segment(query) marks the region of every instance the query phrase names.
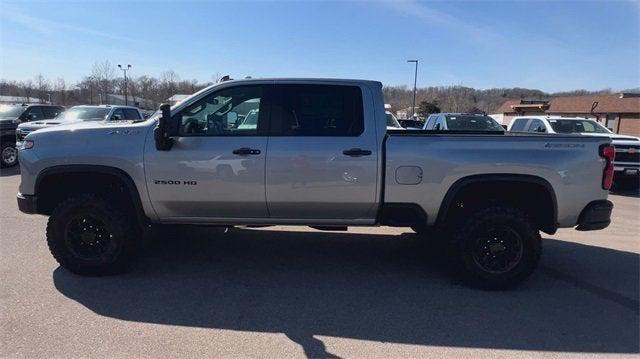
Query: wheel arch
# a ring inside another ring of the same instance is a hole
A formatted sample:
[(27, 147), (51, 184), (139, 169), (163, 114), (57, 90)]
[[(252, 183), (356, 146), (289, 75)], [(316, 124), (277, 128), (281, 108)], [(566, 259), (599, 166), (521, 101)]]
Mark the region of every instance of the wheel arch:
[[(451, 219), (452, 211), (461, 198), (467, 198), (479, 203), (483, 200), (490, 200), (494, 199), (503, 200), (507, 199), (507, 194), (516, 196), (509, 200), (524, 199), (529, 199), (533, 202), (522, 205), (538, 222), (540, 229), (546, 233), (553, 234), (558, 229), (557, 216), (558, 208), (555, 192), (551, 184), (545, 179), (535, 175), (513, 174), (483, 174), (464, 177), (456, 181), (448, 190), (441, 204), (436, 221), (436, 225), (444, 225)], [(522, 192), (526, 190), (534, 190), (531, 192)], [(498, 198), (489, 198), (493, 195)], [(544, 210), (550, 210), (546, 214)], [(500, 192), (504, 189), (504, 193)]]
[[(52, 204), (46, 203), (47, 200), (55, 200), (58, 196), (53, 196), (42, 192), (48, 190), (52, 186), (56, 186), (56, 184), (51, 182), (61, 178), (70, 179), (70, 183), (64, 183), (68, 187), (74, 184), (79, 187), (72, 189), (64, 187), (66, 190), (61, 191), (63, 195), (87, 190), (91, 191), (97, 185), (108, 183), (121, 185), (125, 195), (135, 212), (140, 223), (147, 223), (149, 220), (146, 215), (141, 201), (140, 192), (134, 182), (130, 175), (121, 169), (112, 166), (79, 164), (72, 165), (59, 165), (46, 168), (37, 175), (34, 187), (34, 193), (37, 197), (38, 201), (37, 205), (38, 213), (43, 214), (49, 214), (52, 210)], [(89, 180), (93, 181), (93, 183), (85, 183)]]

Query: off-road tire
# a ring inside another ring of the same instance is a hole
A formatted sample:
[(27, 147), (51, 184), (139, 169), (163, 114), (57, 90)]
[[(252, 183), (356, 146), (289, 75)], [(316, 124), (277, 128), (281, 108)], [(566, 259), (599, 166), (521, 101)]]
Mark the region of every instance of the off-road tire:
[[(0, 166), (1, 168), (5, 168), (12, 167), (18, 164), (17, 154), (17, 150), (15, 146), (15, 144), (8, 142), (3, 142), (0, 146)], [(5, 155), (5, 150), (10, 148), (14, 148), (13, 149), (15, 152), (15, 158), (12, 162), (7, 162), (6, 163), (4, 153)]]
[[(136, 222), (134, 214), (123, 205), (119, 205), (94, 194), (78, 194), (65, 200), (56, 207), (49, 218), (47, 226), (47, 241), (50, 251), (59, 264), (64, 268), (76, 274), (87, 276), (98, 276), (118, 274), (126, 271), (140, 246), (142, 234)], [(84, 240), (73, 240), (69, 238), (78, 238), (77, 231), (70, 230), (83, 222), (84, 217), (104, 226), (106, 232), (99, 232), (109, 240), (96, 241), (100, 244), (108, 243), (108, 254), (100, 258), (84, 258), (74, 252), (74, 247), (84, 246), (88, 248)]]
[[(474, 286), (487, 289), (504, 289), (518, 284), (528, 277), (535, 269), (541, 256), (542, 246), (540, 234), (537, 228), (524, 212), (510, 207), (495, 206), (476, 211), (459, 224), (453, 232), (452, 241), (452, 247), (458, 269), (468, 283)], [(491, 263), (497, 262), (499, 267), (504, 262), (508, 262), (503, 258), (496, 261), (494, 254), (501, 255), (505, 253), (505, 257), (515, 257), (503, 268), (504, 272), (487, 269), (484, 261)], [(506, 243), (517, 243), (510, 246), (500, 244), (500, 237), (504, 237)], [(498, 252), (493, 253), (492, 245), (497, 246)], [(493, 241), (490, 245), (487, 241)]]

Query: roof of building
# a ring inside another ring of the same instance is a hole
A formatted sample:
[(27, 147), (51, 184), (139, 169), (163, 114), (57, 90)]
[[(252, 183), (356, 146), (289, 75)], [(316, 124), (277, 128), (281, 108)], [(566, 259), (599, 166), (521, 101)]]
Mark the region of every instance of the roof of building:
[(636, 97), (622, 97), (621, 94), (613, 94), (609, 95), (595, 95), (579, 96), (561, 97), (555, 98), (550, 102), (550, 106), (547, 112), (552, 113), (590, 113), (593, 105), (594, 106), (593, 113), (640, 113), (640, 98)]
[(553, 98), (548, 103), (548, 108), (541, 103), (532, 104), (527, 101), (519, 100), (507, 100), (495, 111), (498, 113), (508, 113), (515, 112), (513, 108), (525, 108), (538, 107), (548, 113), (590, 113), (594, 104), (593, 113), (640, 113), (640, 97), (627, 94), (606, 94), (604, 95), (596, 95), (566, 96)]

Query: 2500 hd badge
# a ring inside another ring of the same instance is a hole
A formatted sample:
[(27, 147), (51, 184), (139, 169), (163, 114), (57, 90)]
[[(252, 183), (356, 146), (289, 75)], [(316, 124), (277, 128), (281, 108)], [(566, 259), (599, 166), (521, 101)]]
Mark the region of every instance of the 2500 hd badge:
[(154, 184), (159, 185), (197, 185), (197, 181), (185, 180), (154, 180)]

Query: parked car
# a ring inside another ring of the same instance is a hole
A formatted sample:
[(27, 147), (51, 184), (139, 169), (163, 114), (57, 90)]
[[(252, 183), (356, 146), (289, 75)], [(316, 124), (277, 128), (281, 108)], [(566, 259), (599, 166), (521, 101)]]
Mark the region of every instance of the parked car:
[(389, 130), (400, 130), (404, 129), (399, 122), (395, 116), (394, 114), (389, 111), (385, 111), (386, 125), (386, 129)]
[(423, 122), (416, 118), (412, 119), (404, 119), (398, 120), (402, 127), (409, 130), (417, 130), (422, 129), (422, 128), (424, 124)]
[(0, 157), (0, 167), (9, 167), (17, 165), (18, 155), (16, 148), (16, 129), (20, 123), (24, 122), (41, 120), (56, 117), (60, 112), (64, 111), (64, 107), (44, 104), (24, 104), (20, 105), (8, 105), (0, 106), (0, 142), (1, 146)]
[(139, 120), (143, 119), (143, 114), (138, 108), (130, 106), (108, 105), (83, 105), (71, 107), (54, 118), (46, 120), (29, 122), (18, 125), (15, 137), (18, 144), (31, 132), (45, 128), (66, 124), (71, 124), (76, 122), (91, 121), (120, 121)]
[(504, 131), (504, 128), (496, 121), (491, 117), (486, 115), (473, 113), (436, 113), (429, 116), (423, 128), (426, 130), (445, 131), (449, 130), (466, 131)]
[(640, 182), (640, 138), (631, 136), (616, 134), (596, 121), (583, 118), (573, 118), (553, 116), (525, 116), (513, 118), (508, 127), (509, 131), (516, 132), (528, 132), (554, 134), (579, 134), (587, 136), (595, 136), (611, 138), (615, 149), (614, 169), (615, 173), (614, 177), (614, 181), (627, 182), (630, 178), (637, 188)]
[[(82, 275), (107, 275), (124, 271), (139, 248), (142, 233), (152, 224), (242, 225), (306, 225), (321, 229), (341, 229), (350, 226), (410, 226), (423, 235), (437, 229), (444, 235), (432, 237), (433, 241), (446, 240), (454, 261), (472, 284), (497, 289), (516, 284), (531, 274), (541, 255), (541, 231), (552, 234), (559, 228), (574, 227), (578, 230), (598, 230), (608, 226), (613, 205), (607, 198), (613, 172), (614, 149), (609, 138), (578, 136), (545, 136), (486, 131), (470, 134), (466, 131), (387, 131), (381, 82), (327, 79), (251, 79), (222, 82), (203, 89), (175, 106), (163, 105), (159, 116), (140, 122), (84, 122), (41, 129), (26, 136), (20, 151), (21, 180), (17, 201), (21, 212), (49, 215), (46, 236), (50, 251), (63, 268)], [(236, 120), (254, 110), (258, 98), (259, 107), (257, 125), (239, 129)]]

